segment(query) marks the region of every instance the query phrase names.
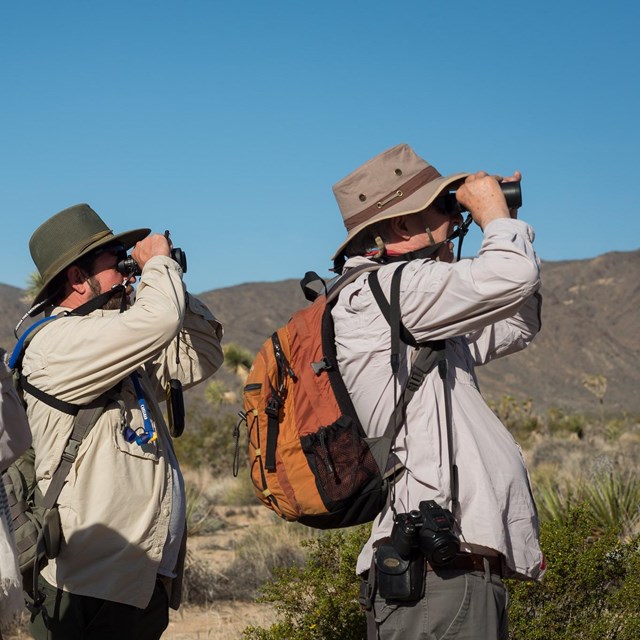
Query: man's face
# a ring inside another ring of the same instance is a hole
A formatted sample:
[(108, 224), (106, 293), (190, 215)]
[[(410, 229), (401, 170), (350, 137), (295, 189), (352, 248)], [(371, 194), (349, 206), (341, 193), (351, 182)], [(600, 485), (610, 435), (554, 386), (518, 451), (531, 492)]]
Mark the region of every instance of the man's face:
[[(412, 238), (413, 250), (421, 249), (444, 241), (464, 222), (460, 213), (450, 214), (446, 213), (436, 205), (433, 204), (426, 209), (408, 217), (408, 223), (412, 232)], [(445, 262), (454, 262), (454, 247), (453, 242), (445, 242), (433, 257)]]
[[(132, 284), (135, 282), (135, 277), (126, 278), (115, 268), (121, 256), (121, 249), (114, 247), (108, 247), (97, 254), (93, 262), (92, 273), (88, 278), (88, 283), (94, 298), (101, 294), (111, 290), (112, 287), (119, 284), (127, 284), (126, 294), (128, 298), (133, 290)], [(113, 295), (102, 308), (119, 310), (121, 306), (121, 295)]]

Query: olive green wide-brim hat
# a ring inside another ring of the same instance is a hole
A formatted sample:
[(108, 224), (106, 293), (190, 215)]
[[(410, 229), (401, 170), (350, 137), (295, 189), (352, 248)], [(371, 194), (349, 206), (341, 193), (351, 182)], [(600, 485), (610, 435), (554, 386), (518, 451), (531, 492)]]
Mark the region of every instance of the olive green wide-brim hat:
[(137, 229), (118, 234), (113, 233), (94, 210), (88, 204), (77, 204), (56, 214), (43, 223), (33, 234), (29, 242), (30, 253), (43, 281), (43, 285), (33, 301), (34, 306), (46, 299), (50, 292), (50, 286), (55, 278), (78, 259), (103, 246), (114, 243), (120, 243), (128, 250), (150, 233), (150, 229)]
[(438, 196), (448, 188), (457, 187), (470, 173), (459, 173), (443, 176), (432, 166), (420, 157), (406, 144), (399, 144), (370, 160), (333, 186), (333, 191), (339, 206), (348, 235), (332, 257), (334, 261), (341, 255), (349, 242), (361, 231), (368, 226), (386, 219), (419, 212), (431, 205)]

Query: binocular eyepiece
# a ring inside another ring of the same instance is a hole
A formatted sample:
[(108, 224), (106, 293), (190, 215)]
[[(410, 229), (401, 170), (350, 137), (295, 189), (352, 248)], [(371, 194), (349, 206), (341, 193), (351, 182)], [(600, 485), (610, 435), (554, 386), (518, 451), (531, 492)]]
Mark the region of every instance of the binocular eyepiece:
[[(123, 276), (127, 277), (136, 276), (140, 276), (142, 271), (140, 267), (134, 258), (130, 256), (125, 256), (117, 262), (116, 268)], [(170, 257), (179, 264), (184, 274), (187, 272), (187, 260), (185, 252), (179, 248), (171, 248), (170, 253)], [(168, 241), (169, 239), (169, 232), (167, 229), (164, 234)]]
[[(518, 208), (522, 206), (521, 182), (501, 182), (500, 187), (507, 203), (508, 208)], [(442, 195), (436, 200), (436, 204), (446, 213), (449, 215), (469, 211), (459, 203), (456, 198), (456, 189)]]

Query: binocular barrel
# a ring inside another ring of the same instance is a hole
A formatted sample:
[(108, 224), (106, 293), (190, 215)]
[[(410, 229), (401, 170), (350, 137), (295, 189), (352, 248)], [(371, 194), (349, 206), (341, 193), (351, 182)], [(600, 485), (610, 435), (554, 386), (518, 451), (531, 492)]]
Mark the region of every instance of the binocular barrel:
[[(500, 187), (507, 203), (509, 209), (522, 207), (522, 194), (520, 182), (502, 182)], [(442, 207), (448, 214), (461, 213), (469, 210), (459, 203), (456, 198), (456, 191), (453, 190), (442, 195), (441, 198)]]
[[(128, 255), (127, 257), (119, 261), (116, 267), (119, 272), (125, 276), (140, 276), (142, 271), (140, 267), (134, 258)], [(179, 264), (184, 274), (187, 272), (187, 260), (185, 252), (179, 248), (172, 248), (170, 252), (170, 257)]]

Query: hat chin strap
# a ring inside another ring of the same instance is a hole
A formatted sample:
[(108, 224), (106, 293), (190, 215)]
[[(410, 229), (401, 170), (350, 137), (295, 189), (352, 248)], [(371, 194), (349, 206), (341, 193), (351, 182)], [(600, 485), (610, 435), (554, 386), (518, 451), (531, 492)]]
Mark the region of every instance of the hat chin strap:
[(383, 260), (389, 262), (402, 260), (407, 261), (417, 259), (431, 259), (436, 252), (444, 245), (459, 237), (456, 261), (460, 261), (463, 240), (468, 232), (472, 219), (470, 214), (465, 221), (443, 241), (435, 243), (430, 228), (425, 230), (432, 244), (417, 250), (408, 252), (394, 256), (390, 256), (385, 254)]
[[(421, 259), (429, 259), (444, 245), (458, 238), (456, 261), (460, 261), (461, 257), (461, 252), (464, 238), (468, 232), (473, 219), (470, 213), (462, 224), (443, 241), (438, 243), (434, 243), (424, 248), (397, 256), (398, 259), (406, 260)], [(425, 230), (433, 242), (433, 238), (429, 229)]]

